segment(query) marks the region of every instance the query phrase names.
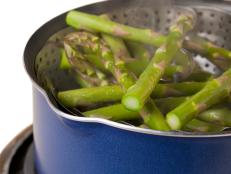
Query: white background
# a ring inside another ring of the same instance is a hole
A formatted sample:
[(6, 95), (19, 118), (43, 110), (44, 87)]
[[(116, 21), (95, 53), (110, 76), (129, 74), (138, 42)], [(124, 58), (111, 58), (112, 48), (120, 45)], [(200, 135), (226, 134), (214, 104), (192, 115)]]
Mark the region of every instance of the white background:
[(32, 97), (31, 82), (24, 69), (22, 58), (25, 45), (29, 38), (37, 28), (52, 18), (66, 11), (82, 5), (94, 2), (99, 0), (1, 0), (0, 3), (0, 153), (10, 140), (26, 127), (32, 123)]

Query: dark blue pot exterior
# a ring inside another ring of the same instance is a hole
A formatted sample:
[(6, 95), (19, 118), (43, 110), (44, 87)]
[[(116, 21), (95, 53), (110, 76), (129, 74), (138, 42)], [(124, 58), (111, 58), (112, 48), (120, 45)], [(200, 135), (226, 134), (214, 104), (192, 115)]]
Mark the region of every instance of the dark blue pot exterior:
[(221, 137), (171, 137), (167, 136), (153, 135), (125, 130), (99, 123), (90, 123), (70, 120), (61, 116), (50, 107), (44, 95), (34, 87), (34, 129), (35, 157), (36, 169), (39, 174), (143, 174), (226, 174), (231, 174), (231, 136)]

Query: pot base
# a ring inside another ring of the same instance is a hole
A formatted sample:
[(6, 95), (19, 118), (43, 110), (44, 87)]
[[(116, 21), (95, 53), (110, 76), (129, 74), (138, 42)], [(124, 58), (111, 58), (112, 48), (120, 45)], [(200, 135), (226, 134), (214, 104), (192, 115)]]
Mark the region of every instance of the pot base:
[(34, 147), (33, 146), (33, 141), (32, 126), (30, 126), (24, 130), (15, 137), (5, 148), (2, 152), (0, 156), (0, 173), (3, 174), (14, 174), (18, 173), (25, 174), (36, 174), (36, 173), (34, 169), (33, 154)]

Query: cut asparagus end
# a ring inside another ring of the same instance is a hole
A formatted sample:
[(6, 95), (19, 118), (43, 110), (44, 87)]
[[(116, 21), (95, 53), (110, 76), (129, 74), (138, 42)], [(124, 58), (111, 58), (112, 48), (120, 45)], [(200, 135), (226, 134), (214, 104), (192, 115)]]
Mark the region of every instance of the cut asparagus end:
[(168, 114), (167, 117), (167, 122), (171, 129), (174, 130), (179, 130), (181, 128), (181, 124), (179, 118), (178, 119), (177, 115), (173, 114)]
[(138, 99), (132, 96), (125, 96), (127, 97), (123, 97), (122, 102), (122, 104), (129, 110), (134, 111), (138, 111), (142, 108), (141, 107), (139, 100), (136, 100)]

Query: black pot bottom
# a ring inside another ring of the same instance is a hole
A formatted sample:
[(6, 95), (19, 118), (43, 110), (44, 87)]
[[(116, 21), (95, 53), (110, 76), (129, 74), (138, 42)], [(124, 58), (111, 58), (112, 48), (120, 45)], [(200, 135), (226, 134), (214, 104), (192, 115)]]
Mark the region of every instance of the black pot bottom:
[(15, 137), (6, 147), (2, 152), (0, 156), (0, 174), (35, 174), (33, 158), (33, 141), (32, 126), (30, 126), (27, 128)]

